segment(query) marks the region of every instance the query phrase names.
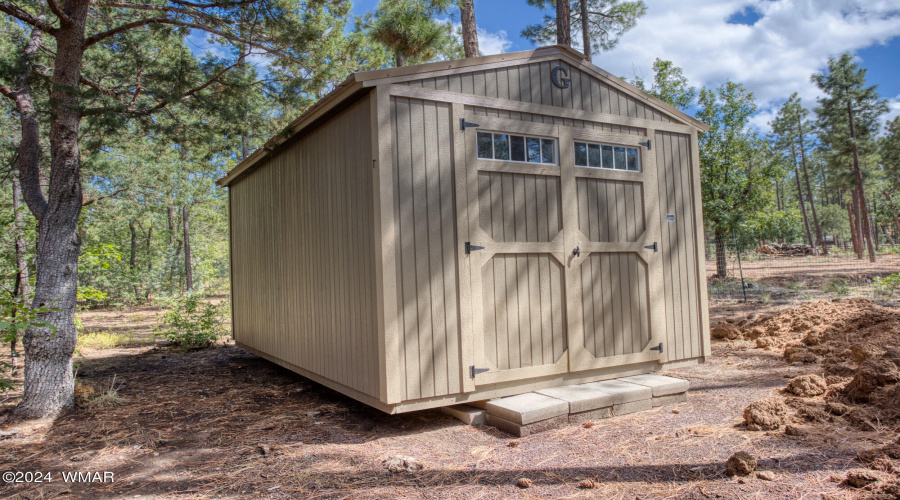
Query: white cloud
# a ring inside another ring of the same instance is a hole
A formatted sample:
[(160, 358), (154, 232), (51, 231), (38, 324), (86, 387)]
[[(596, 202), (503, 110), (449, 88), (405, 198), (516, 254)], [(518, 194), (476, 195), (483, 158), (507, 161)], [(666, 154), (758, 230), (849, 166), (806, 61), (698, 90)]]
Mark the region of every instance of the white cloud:
[[(477, 33), (479, 46), (479, 50), (482, 55), (493, 55), (507, 52), (512, 46), (513, 42), (509, 39), (508, 34), (505, 30), (500, 30), (496, 32), (490, 32), (477, 26)], [(455, 22), (449, 18), (438, 20), (451, 24), (453, 32), (462, 43), (461, 23)]]
[(883, 123), (887, 123), (900, 115), (900, 95), (899, 95), (889, 100), (888, 104), (890, 108), (890, 110), (884, 117)]
[[(704, 0), (646, 0), (648, 12), (635, 28), (623, 36), (617, 48), (610, 52), (595, 55), (594, 63), (614, 74), (630, 76), (635, 70), (650, 75), (653, 59), (658, 57), (672, 61), (682, 69), (695, 86), (716, 86), (728, 79), (745, 84), (755, 95), (762, 113), (754, 120), (754, 125), (766, 130), (774, 108), (796, 90), (808, 106), (813, 107), (819, 91), (809, 80), (811, 74), (823, 71), (828, 57), (886, 42), (900, 33), (900, 9), (896, 0), (720, 0), (714, 3)], [(750, 9), (761, 17), (751, 26), (726, 22), (731, 16)]]

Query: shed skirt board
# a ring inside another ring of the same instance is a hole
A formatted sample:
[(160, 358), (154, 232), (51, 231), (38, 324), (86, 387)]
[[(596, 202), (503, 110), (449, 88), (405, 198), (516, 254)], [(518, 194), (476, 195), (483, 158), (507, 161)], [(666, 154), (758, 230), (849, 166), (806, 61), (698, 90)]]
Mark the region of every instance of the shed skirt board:
[(235, 341), (236, 346), (296, 373), (313, 381), (367, 405), (389, 414), (395, 414), (432, 409), (458, 404), (477, 402), (539, 390), (650, 373), (661, 369), (676, 368), (687, 368), (703, 363), (703, 358), (681, 360), (675, 363), (661, 365), (656, 362), (648, 362), (631, 365), (606, 368), (577, 373), (568, 373), (562, 376), (554, 375), (530, 379), (525, 383), (514, 381), (487, 385), (480, 387), (474, 392), (409, 400), (396, 404), (388, 404), (380, 400), (293, 364), (272, 355)]

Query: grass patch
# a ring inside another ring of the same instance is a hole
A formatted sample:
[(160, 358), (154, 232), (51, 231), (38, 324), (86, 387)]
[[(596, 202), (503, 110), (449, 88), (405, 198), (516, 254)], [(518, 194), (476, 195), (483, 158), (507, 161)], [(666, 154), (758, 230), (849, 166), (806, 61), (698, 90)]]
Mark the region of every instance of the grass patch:
[(108, 331), (93, 331), (79, 334), (77, 340), (77, 348), (83, 348), (106, 349), (146, 344), (148, 342), (139, 338), (131, 331), (124, 332)]

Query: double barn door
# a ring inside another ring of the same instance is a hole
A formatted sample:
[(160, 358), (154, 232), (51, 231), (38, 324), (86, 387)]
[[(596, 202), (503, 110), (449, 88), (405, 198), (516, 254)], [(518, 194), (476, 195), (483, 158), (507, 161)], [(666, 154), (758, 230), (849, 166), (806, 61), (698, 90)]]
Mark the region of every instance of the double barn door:
[(662, 270), (655, 156), (648, 148), (647, 137), (596, 132), (592, 130), (474, 115), (457, 104), (453, 112), (457, 152), (455, 161), (459, 233), (461, 240), (460, 287), (464, 329), (471, 333), (463, 344), (464, 380), (469, 391), (480, 385), (657, 360), (661, 357), (664, 322)]

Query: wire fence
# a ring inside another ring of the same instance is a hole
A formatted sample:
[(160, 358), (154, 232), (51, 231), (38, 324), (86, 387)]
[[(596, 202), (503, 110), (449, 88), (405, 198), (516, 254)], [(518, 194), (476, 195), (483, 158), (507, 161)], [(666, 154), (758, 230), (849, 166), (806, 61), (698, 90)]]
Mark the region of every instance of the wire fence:
[(852, 249), (841, 245), (827, 245), (827, 255), (819, 248), (813, 248), (807, 245), (771, 243), (743, 244), (735, 236), (723, 238), (717, 245), (713, 238), (707, 239), (705, 249), (707, 282), (710, 301), (742, 301), (789, 302), (848, 297), (886, 298), (887, 291), (880, 286), (879, 278), (900, 272), (900, 245), (880, 244), (876, 253), (876, 262), (872, 263), (865, 254), (860, 260)]

